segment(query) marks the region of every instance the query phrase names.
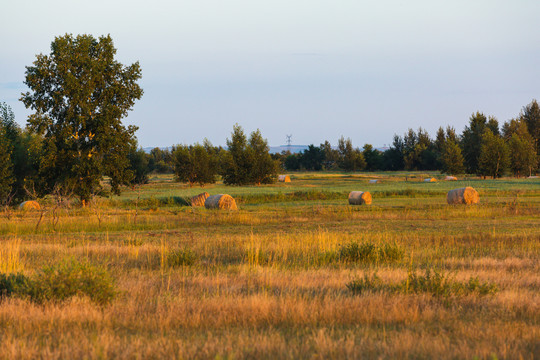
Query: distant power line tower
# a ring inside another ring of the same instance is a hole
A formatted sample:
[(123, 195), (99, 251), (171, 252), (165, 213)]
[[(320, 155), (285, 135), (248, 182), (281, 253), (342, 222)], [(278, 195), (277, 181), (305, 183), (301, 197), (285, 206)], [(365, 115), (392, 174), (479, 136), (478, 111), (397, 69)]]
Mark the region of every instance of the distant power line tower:
[(292, 134), (288, 135), (286, 135), (286, 139), (287, 139), (286, 141), (288, 150), (290, 153), (291, 149), (292, 139)]

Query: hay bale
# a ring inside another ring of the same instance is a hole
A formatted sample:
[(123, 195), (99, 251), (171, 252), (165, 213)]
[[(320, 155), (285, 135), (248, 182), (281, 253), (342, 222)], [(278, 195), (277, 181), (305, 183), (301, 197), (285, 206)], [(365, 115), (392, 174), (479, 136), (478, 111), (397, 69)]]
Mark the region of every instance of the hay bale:
[(224, 194), (214, 195), (210, 196), (206, 199), (204, 204), (205, 208), (210, 209), (220, 209), (233, 210), (237, 210), (237, 206), (235, 200), (230, 195)]
[(425, 181), (423, 182), (436, 182), (438, 181), (434, 178), (428, 178), (423, 180)]
[(379, 182), (379, 180), (375, 179), (371, 179), (370, 181), (369, 179), (369, 184), (375, 184)]
[(445, 179), (447, 181), (457, 181), (457, 177), (453, 176), (446, 176)]
[(200, 207), (205, 206), (205, 200), (210, 196), (209, 193), (205, 192), (202, 193), (197, 195), (191, 198), (191, 205), (196, 207)]
[(475, 204), (479, 202), (479, 194), (474, 188), (470, 187), (462, 188), (451, 190), (447, 193), (447, 204)]
[(357, 191), (354, 191), (350, 192), (348, 200), (350, 205), (364, 205), (362, 204), (370, 205), (372, 202), (372, 197), (370, 193), (368, 192)]
[(528, 179), (536, 179), (540, 178), (539, 176), (529, 176)]
[(279, 175), (278, 177), (278, 181), (281, 182), (291, 182), (291, 180), (289, 176), (290, 175)]
[(34, 201), (25, 201), (19, 205), (19, 209), (27, 211), (36, 210), (41, 210), (41, 208), (38, 202)]

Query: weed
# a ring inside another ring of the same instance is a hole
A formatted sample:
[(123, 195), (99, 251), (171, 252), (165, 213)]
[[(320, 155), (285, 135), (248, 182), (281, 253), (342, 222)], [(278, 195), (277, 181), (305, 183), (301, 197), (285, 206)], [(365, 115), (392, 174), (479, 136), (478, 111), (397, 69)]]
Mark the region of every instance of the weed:
[(386, 288), (379, 277), (374, 273), (370, 275), (365, 272), (363, 277), (352, 281), (346, 285), (349, 290), (355, 294), (361, 294), (367, 292), (372, 292), (384, 290)]

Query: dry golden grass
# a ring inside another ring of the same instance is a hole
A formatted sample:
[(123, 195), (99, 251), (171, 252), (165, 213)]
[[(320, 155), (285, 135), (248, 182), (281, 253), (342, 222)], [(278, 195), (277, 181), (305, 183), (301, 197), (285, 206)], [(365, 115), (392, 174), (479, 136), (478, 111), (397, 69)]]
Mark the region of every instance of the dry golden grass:
[[(264, 204), (242, 207), (238, 212), (221, 212), (175, 206), (140, 209), (103, 207), (98, 210), (76, 208), (63, 212), (55, 229), (48, 218), (35, 230), (39, 214), (16, 212), (12, 218), (0, 218), (0, 271), (32, 274), (45, 265), (71, 257), (106, 267), (115, 280), (119, 294), (110, 305), (100, 306), (85, 298), (73, 298), (66, 302), (37, 304), (27, 299), (5, 298), (0, 301), (0, 359), (133, 358), (175, 359), (194, 358), (308, 359), (317, 358), (426, 358), (535, 359), (540, 353), (540, 202), (535, 196), (521, 197), (518, 204), (487, 194), (484, 202), (474, 207), (447, 206), (443, 195), (438, 203), (429, 198), (381, 200), (370, 207), (353, 207), (334, 201), (307, 201), (292, 205)], [(354, 295), (345, 286), (352, 280), (375, 271), (384, 283), (397, 283), (406, 279), (410, 267), (442, 269), (458, 281), (467, 281), (471, 276), (496, 285), (500, 291), (488, 296), (469, 295), (441, 298), (428, 294), (406, 294), (381, 290)], [(341, 261), (337, 255), (342, 246), (352, 242), (395, 245), (403, 251), (403, 258), (387, 263)], [(192, 265), (172, 266), (167, 260), (169, 254), (178, 249), (189, 251), (195, 257)]]

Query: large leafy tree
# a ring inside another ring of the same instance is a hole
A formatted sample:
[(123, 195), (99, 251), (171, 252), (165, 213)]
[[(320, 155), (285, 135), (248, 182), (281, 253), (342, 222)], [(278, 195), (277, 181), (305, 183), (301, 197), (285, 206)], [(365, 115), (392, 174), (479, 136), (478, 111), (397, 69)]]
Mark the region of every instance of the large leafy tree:
[(465, 169), (464, 164), (464, 159), (460, 148), (458, 144), (452, 139), (447, 139), (444, 144), (442, 149), (441, 160), (441, 172), (449, 174), (460, 174), (464, 173)]
[(366, 162), (363, 153), (358, 149), (353, 147), (351, 139), (349, 138), (346, 139), (342, 136), (338, 141), (339, 164), (340, 168), (346, 171), (358, 171), (363, 170), (366, 166)]
[(248, 143), (249, 147), (251, 150), (253, 161), (251, 173), (251, 182), (257, 184), (256, 185), (274, 183), (277, 179), (277, 175), (279, 167), (279, 163), (277, 161), (273, 160), (269, 152), (269, 148), (267, 140), (263, 138), (259, 128), (257, 130), (251, 133)]
[(119, 185), (128, 184), (134, 175), (129, 169), (128, 154), (134, 143), (135, 126), (125, 127), (121, 121), (132, 108), (136, 100), (142, 96), (143, 92), (137, 82), (141, 77), (141, 70), (138, 61), (126, 67), (115, 59), (116, 50), (110, 36), (103, 36), (97, 39), (90, 35), (79, 35), (75, 37), (68, 34), (55, 38), (51, 45), (51, 53), (47, 55), (40, 54), (31, 66), (26, 67), (25, 84), (30, 88), (29, 92), (23, 93), (21, 99), (26, 107), (36, 111), (28, 119), (29, 128), (44, 136), (44, 153), (41, 160), (40, 173), (49, 191), (56, 187), (72, 191), (83, 200), (87, 200), (101, 189), (100, 182), (103, 176), (108, 176), (114, 193), (120, 193)]
[(197, 144), (190, 146), (184, 145), (180, 145), (174, 148), (172, 154), (175, 170), (175, 177), (177, 181), (186, 182), (191, 186), (195, 183), (197, 183), (202, 187), (206, 184), (211, 183), (215, 183), (217, 172), (217, 163), (216, 158), (212, 152), (206, 147), (197, 143)]
[(508, 169), (510, 164), (509, 149), (503, 138), (493, 134), (493, 132), (488, 128), (486, 128), (482, 136), (481, 143), (480, 155), (478, 159), (478, 170), (480, 175), (487, 176), (491, 176), (494, 178), (501, 177)]

